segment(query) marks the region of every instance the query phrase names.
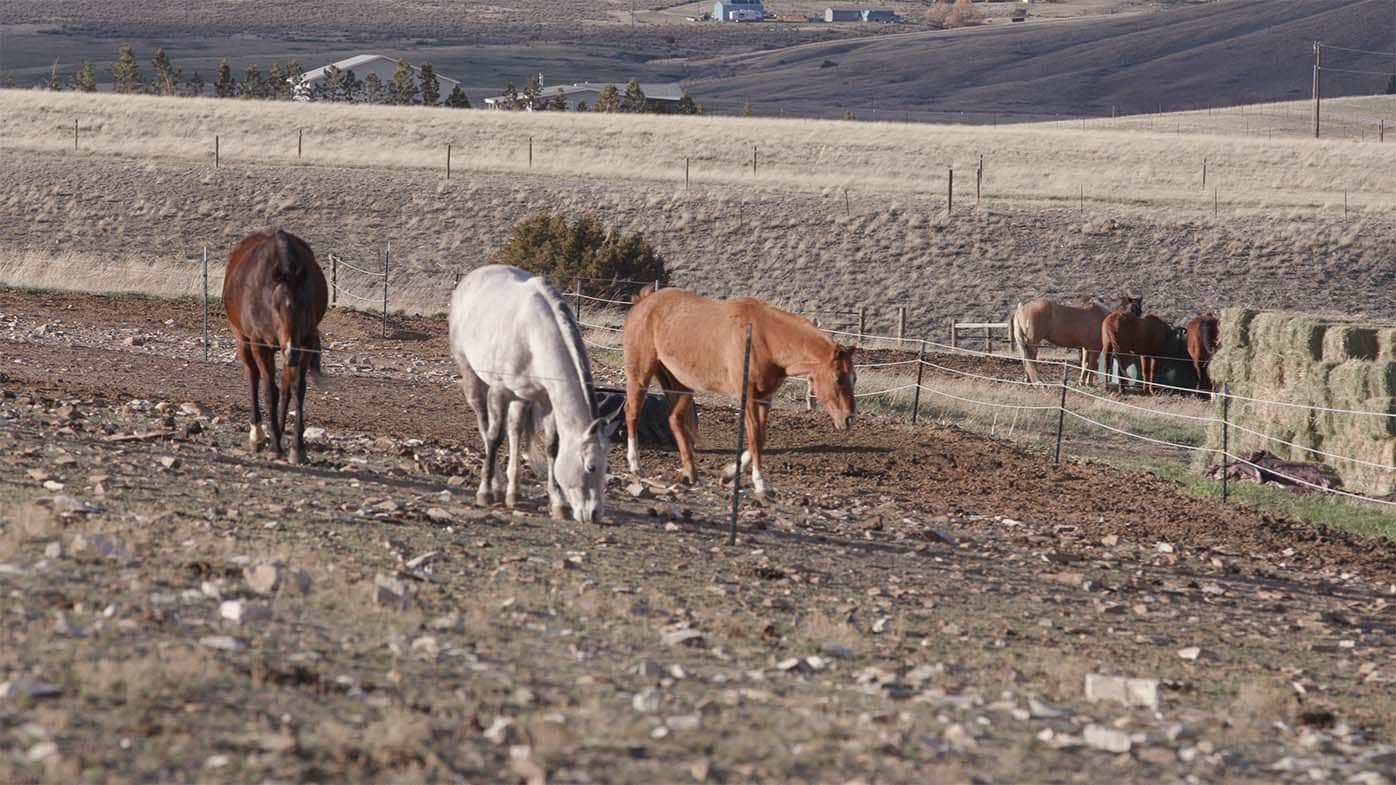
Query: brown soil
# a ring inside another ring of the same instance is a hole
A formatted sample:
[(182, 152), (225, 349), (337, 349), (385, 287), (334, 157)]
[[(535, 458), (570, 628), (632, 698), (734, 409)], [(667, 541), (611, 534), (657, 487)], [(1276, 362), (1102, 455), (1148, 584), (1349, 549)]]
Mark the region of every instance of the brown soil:
[[(737, 547), (724, 544), (730, 491), (717, 484), (734, 415), (719, 405), (705, 409), (700, 469), (709, 482), (689, 490), (672, 484), (674, 456), (646, 450), (640, 499), (616, 449), (608, 527), (539, 518), (536, 484), (520, 513), (471, 506), (477, 463), (473, 419), (449, 376), (439, 321), (395, 319), (389, 341), (369, 317), (334, 311), (324, 328), (338, 361), (308, 398), (309, 422), (330, 432), (302, 468), (247, 454), (244, 381), (222, 347), (208, 364), (196, 342), (202, 315), (186, 302), (0, 293), (0, 614), (7, 620), (0, 679), (44, 681), (62, 689), (56, 698), (0, 698), (0, 780), (526, 781), (543, 769), (555, 781), (1075, 781), (1276, 780), (1314, 769), (1337, 781), (1361, 774), (1385, 783), (1396, 770), (1390, 707), (1392, 546), (1191, 498), (1168, 483), (1089, 462), (1054, 467), (1041, 456), (967, 432), (870, 419), (845, 436), (814, 414), (777, 412), (767, 472), (778, 494), (770, 503), (744, 503)], [(1090, 672), (1160, 679), (1159, 712), (1085, 700), (1082, 682)], [(313, 587), (259, 599), (242, 580), (244, 564), (274, 558), (309, 573)], [(414, 609), (376, 608), (371, 598), (374, 575), (408, 575)], [(89, 559), (73, 548), (77, 533), (118, 534), (134, 560)], [(269, 602), (271, 617), (237, 624), (220, 617), (219, 598)], [(1130, 741), (1124, 755), (1088, 743), (1116, 729)], [(667, 645), (662, 637), (684, 627), (702, 634), (689, 645)], [(403, 560), (438, 551), (426, 575)], [(64, 494), (102, 507), (78, 513)], [(198, 402), (207, 413), (179, 413), (180, 402)]]

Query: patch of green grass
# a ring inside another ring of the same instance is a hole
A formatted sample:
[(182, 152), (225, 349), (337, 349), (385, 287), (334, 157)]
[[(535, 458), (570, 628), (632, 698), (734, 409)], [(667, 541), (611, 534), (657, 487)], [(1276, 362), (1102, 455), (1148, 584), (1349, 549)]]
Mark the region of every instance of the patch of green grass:
[[(1385, 509), (1356, 500), (1324, 494), (1302, 494), (1243, 481), (1229, 482), (1229, 503), (1243, 504), (1271, 513), (1346, 530), (1366, 536), (1379, 536), (1396, 540), (1396, 508)], [(1212, 499), (1221, 499), (1221, 485), (1218, 481), (1203, 477), (1184, 464), (1150, 463), (1135, 466), (1159, 477), (1179, 483), (1189, 495)]]
[(101, 292), (99, 296), (110, 298), (133, 299), (154, 301), (164, 299), (156, 295), (143, 292), (118, 290), (118, 291)]
[(52, 287), (41, 287), (13, 285), (8, 285), (0, 288), (5, 290), (17, 292), (25, 294), (42, 295), (60, 294), (62, 290)]

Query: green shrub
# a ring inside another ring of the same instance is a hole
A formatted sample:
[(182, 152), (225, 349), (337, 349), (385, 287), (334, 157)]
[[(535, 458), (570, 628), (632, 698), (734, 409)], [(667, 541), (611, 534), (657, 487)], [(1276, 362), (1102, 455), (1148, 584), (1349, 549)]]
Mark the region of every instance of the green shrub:
[(547, 278), (559, 288), (568, 289), (579, 279), (583, 279), (584, 288), (595, 289), (598, 282), (615, 282), (623, 279), (667, 283), (668, 278), (664, 260), (640, 234), (625, 234), (604, 225), (593, 215), (584, 215), (569, 223), (563, 214), (540, 214), (522, 220), (515, 224), (506, 243), (493, 259), (496, 263), (512, 265)]

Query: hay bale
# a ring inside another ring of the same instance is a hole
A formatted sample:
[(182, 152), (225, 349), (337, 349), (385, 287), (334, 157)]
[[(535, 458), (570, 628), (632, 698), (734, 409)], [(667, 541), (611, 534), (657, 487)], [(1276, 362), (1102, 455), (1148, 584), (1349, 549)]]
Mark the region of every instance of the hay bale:
[(1322, 359), (1325, 363), (1336, 364), (1354, 360), (1377, 360), (1379, 345), (1378, 328), (1353, 325), (1330, 325), (1323, 335)]
[(1325, 335), (1330, 325), (1323, 321), (1312, 317), (1302, 316), (1287, 320), (1283, 328), (1283, 346), (1290, 351), (1285, 354), (1292, 358), (1314, 361), (1322, 361)]
[(1377, 330), (1377, 340), (1378, 346), (1376, 360), (1389, 362), (1396, 361), (1396, 327), (1382, 327)]
[(1219, 318), (1218, 333), (1223, 347), (1249, 347), (1251, 343), (1251, 329), (1253, 320), (1262, 312), (1256, 309), (1236, 308), (1224, 309)]

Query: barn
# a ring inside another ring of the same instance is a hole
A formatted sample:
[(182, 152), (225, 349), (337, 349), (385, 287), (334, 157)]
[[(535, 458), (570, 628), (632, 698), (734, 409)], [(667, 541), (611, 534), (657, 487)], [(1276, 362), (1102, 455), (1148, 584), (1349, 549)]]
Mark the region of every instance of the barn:
[(862, 9), (862, 21), (866, 22), (889, 23), (897, 22), (897, 14), (892, 9), (879, 8), (875, 9)]
[(862, 21), (862, 10), (857, 8), (835, 8), (831, 7), (825, 9), (824, 16), (824, 21), (829, 23), (836, 22), (853, 22)]
[(713, 19), (720, 21), (759, 21), (764, 18), (765, 12), (762, 0), (717, 0), (714, 5)]
[[(376, 75), (384, 85), (388, 83), (398, 67), (400, 60), (376, 54), (361, 54), (305, 72), (300, 82), (293, 89), (297, 100), (308, 100), (315, 86), (324, 83), (327, 71), (333, 66), (342, 72), (352, 70), (356, 78), (361, 81), (371, 73)], [(440, 87), (440, 94), (443, 100), (460, 84), (457, 80), (442, 76), (438, 71), (435, 75)], [(418, 74), (418, 68), (409, 64), (415, 78)]]

